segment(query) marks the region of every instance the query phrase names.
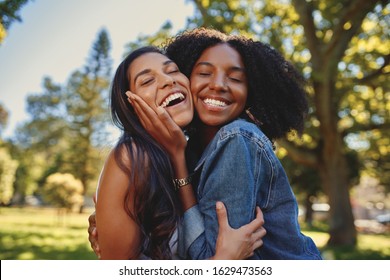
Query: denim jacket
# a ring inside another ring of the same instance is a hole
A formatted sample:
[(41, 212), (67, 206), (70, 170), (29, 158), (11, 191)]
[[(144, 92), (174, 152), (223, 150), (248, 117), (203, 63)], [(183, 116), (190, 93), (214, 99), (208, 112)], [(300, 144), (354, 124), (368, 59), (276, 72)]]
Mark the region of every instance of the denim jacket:
[[(218, 224), (215, 207), (216, 200), (224, 202), (228, 211), (228, 218), (231, 227), (238, 228), (252, 221), (256, 217), (255, 209), (258, 205), (263, 212), (267, 233), (263, 239), (263, 244), (250, 259), (321, 259), (320, 253), (312, 239), (302, 234), (298, 222), (298, 209), (296, 200), (282, 165), (274, 153), (272, 143), (255, 125), (240, 119), (232, 122), (221, 128), (203, 153), (194, 171), (198, 176), (198, 182), (193, 184), (195, 188), (198, 201), (198, 206), (191, 208), (183, 222), (182, 232), (179, 237), (185, 235), (187, 239), (182, 247), (181, 252), (187, 252), (187, 257), (194, 259), (206, 259), (214, 255), (216, 242), (218, 234)], [(192, 215), (192, 219), (187, 217)]]

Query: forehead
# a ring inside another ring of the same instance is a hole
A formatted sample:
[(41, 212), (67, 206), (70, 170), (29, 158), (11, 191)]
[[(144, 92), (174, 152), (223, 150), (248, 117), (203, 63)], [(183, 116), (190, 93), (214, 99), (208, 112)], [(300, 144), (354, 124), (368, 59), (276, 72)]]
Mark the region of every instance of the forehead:
[(223, 44), (219, 44), (205, 49), (199, 58), (197, 62), (207, 62), (212, 64), (215, 66), (223, 65), (227, 65), (231, 66), (233, 65), (239, 67), (244, 68), (244, 65), (242, 61), (241, 55), (233, 48), (224, 42)]
[(133, 61), (130, 65), (129, 70), (130, 74), (133, 72), (142, 71), (140, 70), (147, 69), (160, 68), (165, 62), (169, 60), (166, 56), (159, 53), (154, 53), (150, 52), (152, 53), (146, 53), (140, 56)]

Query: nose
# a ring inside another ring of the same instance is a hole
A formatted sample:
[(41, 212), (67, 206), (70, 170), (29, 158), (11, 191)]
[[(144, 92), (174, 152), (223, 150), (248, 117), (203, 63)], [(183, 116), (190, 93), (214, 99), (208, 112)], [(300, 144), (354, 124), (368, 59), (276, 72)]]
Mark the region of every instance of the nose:
[(172, 75), (162, 74), (160, 80), (160, 87), (163, 88), (167, 87), (168, 86), (172, 86), (172, 85), (176, 84), (175, 78), (171, 76)]
[(209, 84), (209, 88), (216, 91), (223, 91), (221, 92), (227, 91), (227, 88), (225, 76), (221, 74), (216, 74), (218, 75), (213, 76)]

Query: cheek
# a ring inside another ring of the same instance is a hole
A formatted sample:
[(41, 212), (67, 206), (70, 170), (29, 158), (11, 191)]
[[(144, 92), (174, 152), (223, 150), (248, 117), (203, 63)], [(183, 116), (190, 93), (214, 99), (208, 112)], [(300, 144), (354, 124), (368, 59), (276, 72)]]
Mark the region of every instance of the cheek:
[(203, 90), (208, 87), (206, 86), (208, 85), (206, 81), (200, 81), (196, 79), (192, 79), (191, 81), (190, 88), (191, 92), (194, 102), (196, 101), (196, 100), (200, 95)]
[(191, 84), (190, 89), (193, 100), (194, 102), (197, 97), (198, 95), (198, 86), (197, 88), (196, 84)]
[(156, 95), (150, 92), (138, 92), (137, 95), (143, 99), (147, 105), (148, 105), (153, 108), (156, 108)]
[(242, 87), (237, 89), (237, 98), (242, 105), (244, 107), (246, 103), (248, 96), (248, 92), (246, 87)]

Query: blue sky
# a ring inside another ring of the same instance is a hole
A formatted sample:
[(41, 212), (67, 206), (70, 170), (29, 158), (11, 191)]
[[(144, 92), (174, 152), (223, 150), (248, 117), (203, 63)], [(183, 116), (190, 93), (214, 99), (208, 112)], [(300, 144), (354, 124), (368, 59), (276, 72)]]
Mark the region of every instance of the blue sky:
[(13, 135), (16, 125), (28, 119), (28, 115), (25, 111), (26, 103), (26, 96), (31, 93), (38, 93), (43, 91), (41, 86), (44, 76), (49, 76), (57, 83), (64, 83), (72, 72), (85, 64), (86, 58), (99, 30), (104, 27), (109, 31), (112, 47), (111, 55), (114, 60), (113, 69), (118, 65), (123, 54), (125, 44), (136, 39), (139, 34), (153, 34), (169, 19), (173, 25), (175, 30), (179, 30), (185, 27), (187, 17), (193, 15), (194, 6), (186, 0), (68, 0), (30, 0), (30, 3), (23, 7), (20, 13), (23, 22), (15, 22), (8, 32), (8, 36), (0, 47), (0, 101), (10, 113), (7, 129), (3, 134), (3, 138)]

